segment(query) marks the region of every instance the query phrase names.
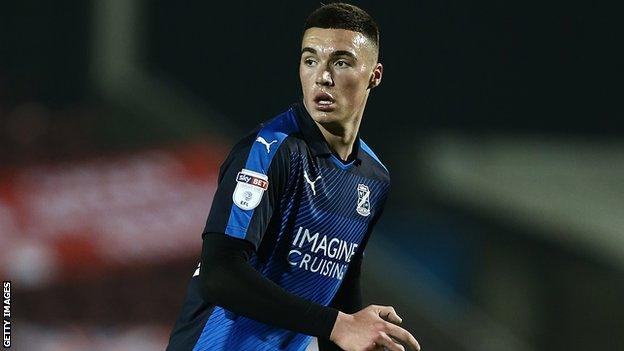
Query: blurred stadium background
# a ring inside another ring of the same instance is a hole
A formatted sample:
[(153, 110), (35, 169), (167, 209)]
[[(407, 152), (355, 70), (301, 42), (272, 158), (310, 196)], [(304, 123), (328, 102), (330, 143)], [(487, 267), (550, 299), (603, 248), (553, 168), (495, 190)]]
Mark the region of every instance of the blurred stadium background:
[[(381, 60), (385, 65), (383, 84), (371, 94), (361, 134), (392, 170), (393, 189), (387, 210), (371, 242), (364, 267), (366, 303), (393, 304), (426, 350), (624, 350), (624, 143), (622, 130), (621, 83), (616, 80), (619, 41), (616, 11), (596, 2), (403, 1), (356, 1), (376, 18), (381, 28)], [(260, 122), (276, 115), (301, 96), (297, 72), (300, 30), (304, 19), (320, 2), (188, 2), (123, 0), (89, 1), (4, 1), (0, 18), (0, 274), (13, 282), (13, 349), (18, 350), (163, 350), (201, 251), (201, 233), (215, 187), (218, 168), (233, 142)]]

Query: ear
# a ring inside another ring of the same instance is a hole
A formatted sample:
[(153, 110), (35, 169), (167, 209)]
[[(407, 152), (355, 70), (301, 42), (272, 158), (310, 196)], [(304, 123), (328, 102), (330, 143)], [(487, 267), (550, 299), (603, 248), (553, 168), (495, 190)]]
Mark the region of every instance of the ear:
[(379, 85), (381, 82), (382, 77), (383, 73), (383, 66), (381, 63), (377, 63), (371, 75), (369, 82), (368, 88), (371, 89)]

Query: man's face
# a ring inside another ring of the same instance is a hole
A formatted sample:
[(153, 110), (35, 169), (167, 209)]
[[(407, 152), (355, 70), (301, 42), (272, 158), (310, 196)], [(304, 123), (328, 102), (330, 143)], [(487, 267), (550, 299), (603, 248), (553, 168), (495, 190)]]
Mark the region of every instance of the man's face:
[(341, 125), (351, 121), (362, 113), (371, 87), (378, 85), (381, 80), (382, 70), (381, 64), (377, 63), (377, 49), (373, 42), (360, 33), (342, 29), (309, 28), (305, 31), (302, 41), (302, 48), (299, 72), (302, 87), (304, 104), (312, 117), (316, 122), (323, 124), (336, 124)]

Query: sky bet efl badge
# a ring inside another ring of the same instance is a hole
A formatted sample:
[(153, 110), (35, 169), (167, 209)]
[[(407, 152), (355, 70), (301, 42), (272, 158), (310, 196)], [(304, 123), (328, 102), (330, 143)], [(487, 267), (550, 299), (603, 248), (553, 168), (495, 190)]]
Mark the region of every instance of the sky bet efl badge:
[(357, 213), (363, 216), (370, 216), (370, 191), (367, 185), (362, 184), (358, 184), (357, 188), (357, 192), (358, 196), (357, 205), (356, 209)]
[(258, 206), (262, 198), (264, 192), (268, 187), (268, 178), (266, 175), (245, 169), (242, 169), (237, 175), (236, 179), (237, 183), (233, 196), (233, 202), (240, 208), (244, 210), (251, 210)]

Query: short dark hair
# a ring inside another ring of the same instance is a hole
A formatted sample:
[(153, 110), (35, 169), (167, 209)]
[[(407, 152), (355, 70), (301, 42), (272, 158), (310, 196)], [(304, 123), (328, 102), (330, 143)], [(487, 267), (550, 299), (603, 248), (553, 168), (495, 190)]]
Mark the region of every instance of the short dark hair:
[(369, 14), (360, 8), (350, 4), (340, 2), (336, 2), (323, 5), (311, 13), (304, 24), (303, 32), (312, 27), (338, 29), (343, 29), (361, 33), (370, 40), (379, 48), (379, 29), (377, 24)]

